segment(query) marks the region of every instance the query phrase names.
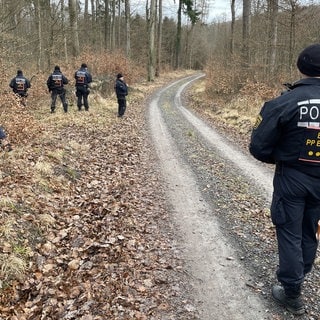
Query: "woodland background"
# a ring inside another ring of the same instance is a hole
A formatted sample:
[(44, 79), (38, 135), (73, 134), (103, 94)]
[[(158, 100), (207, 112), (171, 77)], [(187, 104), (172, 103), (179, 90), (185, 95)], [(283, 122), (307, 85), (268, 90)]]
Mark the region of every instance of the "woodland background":
[[(143, 280), (139, 278), (155, 268), (173, 269), (174, 262), (164, 259), (159, 262), (154, 247), (166, 248), (171, 245), (158, 241), (149, 222), (165, 216), (164, 208), (155, 208), (154, 194), (155, 176), (143, 181), (145, 172), (150, 172), (145, 158), (141, 163), (142, 128), (135, 118), (143, 117), (142, 101), (159, 82), (172, 79), (172, 72), (178, 76), (189, 70), (204, 70), (206, 74), (203, 86), (194, 96), (193, 104), (205, 114), (220, 118), (227, 125), (232, 125), (243, 134), (247, 134), (263, 102), (284, 90), (282, 83), (296, 81), (300, 77), (296, 67), (297, 54), (308, 44), (319, 42), (320, 18), (320, 1), (286, 0), (256, 0), (230, 1), (231, 20), (221, 18), (208, 22), (209, 0), (177, 0), (178, 8), (176, 16), (164, 16), (162, 0), (146, 0), (145, 12), (138, 14), (130, 0), (0, 0), (0, 93), (0, 118), (13, 146), (13, 152), (0, 152), (0, 244), (0, 315), (13, 319), (43, 319), (40, 315), (57, 315), (58, 319), (69, 319), (63, 312), (79, 312), (86, 315), (85, 292), (97, 297), (95, 309), (111, 319), (127, 319), (116, 315), (121, 312), (139, 319), (149, 319), (137, 306), (151, 300), (153, 305), (146, 307), (146, 314), (154, 309), (156, 299), (166, 311), (166, 293), (153, 292), (158, 289), (149, 278)], [(46, 80), (56, 64), (71, 81), (67, 87), (70, 110), (67, 118), (62, 112), (50, 116), (50, 98), (46, 86)], [(86, 115), (77, 113), (71, 108), (74, 101), (74, 72), (84, 61), (95, 79), (89, 97), (93, 112)], [(114, 78), (121, 71), (130, 87), (129, 102), (132, 117), (125, 124), (114, 121), (116, 102), (113, 91)], [(26, 77), (32, 79), (27, 108), (22, 108), (8, 85), (18, 69), (22, 69)], [(84, 256), (95, 259), (87, 268), (76, 274)], [(148, 267), (140, 251), (141, 247), (149, 248)], [(65, 302), (70, 295), (74, 297), (66, 311)], [(123, 233), (130, 238), (129, 245), (125, 246)], [(241, 14), (236, 14), (235, 8), (242, 8)], [(102, 297), (100, 284), (104, 289)]]
[[(94, 77), (114, 76), (114, 70), (121, 69), (133, 80), (145, 74), (151, 82), (164, 71), (171, 69), (203, 69), (208, 71), (208, 90), (227, 93), (240, 91), (248, 82), (260, 82), (278, 85), (278, 81), (289, 80), (297, 77), (295, 63), (297, 55), (305, 45), (319, 41), (319, 1), (295, 0), (230, 0), (231, 21), (219, 17), (216, 21), (207, 22), (211, 0), (177, 0), (178, 8), (176, 17), (164, 16), (162, 0), (146, 0), (145, 14), (138, 13), (129, 0), (15, 0), (0, 0), (0, 29), (0, 62), (5, 76), (9, 77), (20, 66), (28, 76), (50, 71), (55, 64), (61, 64), (65, 71), (69, 66), (76, 69), (81, 59), (86, 60)], [(128, 63), (143, 68), (142, 72), (126, 70)], [(240, 16), (235, 10), (242, 7)]]

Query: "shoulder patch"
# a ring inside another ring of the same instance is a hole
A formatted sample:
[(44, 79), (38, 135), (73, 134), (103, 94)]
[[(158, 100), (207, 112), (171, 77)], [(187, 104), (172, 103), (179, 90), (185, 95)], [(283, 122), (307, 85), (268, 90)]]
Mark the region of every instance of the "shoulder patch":
[(260, 124), (261, 123), (263, 119), (261, 115), (259, 114), (253, 127), (253, 129), (257, 129)]

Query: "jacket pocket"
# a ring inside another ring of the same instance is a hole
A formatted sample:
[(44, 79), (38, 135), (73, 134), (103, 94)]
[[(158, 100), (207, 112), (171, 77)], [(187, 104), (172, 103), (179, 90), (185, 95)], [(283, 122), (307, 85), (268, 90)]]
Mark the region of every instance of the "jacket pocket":
[(283, 199), (280, 197), (274, 194), (273, 195), (271, 206), (271, 218), (274, 225), (281, 225), (285, 223), (286, 223), (287, 219), (285, 209), (284, 211)]

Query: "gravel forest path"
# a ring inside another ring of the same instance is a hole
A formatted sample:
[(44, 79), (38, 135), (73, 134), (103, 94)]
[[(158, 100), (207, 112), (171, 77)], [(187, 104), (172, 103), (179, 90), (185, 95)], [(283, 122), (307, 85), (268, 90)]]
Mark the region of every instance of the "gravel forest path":
[[(257, 162), (226, 136), (218, 132), (183, 105), (183, 91), (204, 75), (200, 73), (173, 82), (160, 90), (150, 99), (147, 119), (166, 187), (166, 192), (183, 257), (186, 263), (186, 272), (190, 277), (190, 283), (201, 320), (235, 320), (292, 319), (291, 315), (273, 303), (270, 297), (270, 288), (275, 279), (274, 273), (277, 261), (276, 244), (273, 227), (267, 213), (272, 193), (272, 169)], [(315, 311), (311, 311), (302, 319), (318, 319)]]

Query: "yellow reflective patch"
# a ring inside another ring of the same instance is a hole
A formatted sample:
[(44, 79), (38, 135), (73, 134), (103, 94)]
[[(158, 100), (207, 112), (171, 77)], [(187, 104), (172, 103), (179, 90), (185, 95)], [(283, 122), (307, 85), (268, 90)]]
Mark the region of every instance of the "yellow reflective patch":
[(253, 127), (255, 129), (259, 126), (262, 121), (262, 116), (259, 114)]

